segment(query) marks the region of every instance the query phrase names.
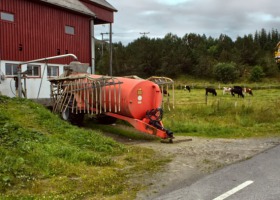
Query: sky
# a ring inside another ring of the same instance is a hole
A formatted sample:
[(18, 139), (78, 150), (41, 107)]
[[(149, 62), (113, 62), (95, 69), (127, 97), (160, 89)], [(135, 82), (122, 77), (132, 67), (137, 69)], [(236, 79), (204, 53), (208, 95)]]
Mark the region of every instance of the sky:
[[(204, 34), (208, 37), (218, 38), (221, 34), (225, 34), (235, 40), (238, 36), (243, 37), (244, 35), (253, 34), (263, 28), (270, 32), (272, 29), (280, 31), (280, 18), (279, 5), (276, 0), (108, 0), (106, 1), (115, 7), (118, 11), (114, 13), (114, 22), (112, 25), (112, 39), (114, 43), (121, 42), (126, 45), (143, 36), (151, 38), (163, 38), (166, 34), (171, 33), (180, 37), (190, 33), (200, 34)], [(96, 38), (101, 39), (101, 33), (109, 33), (109, 25), (100, 25), (95, 30)], [(108, 35), (103, 35), (103, 39), (108, 38)]]

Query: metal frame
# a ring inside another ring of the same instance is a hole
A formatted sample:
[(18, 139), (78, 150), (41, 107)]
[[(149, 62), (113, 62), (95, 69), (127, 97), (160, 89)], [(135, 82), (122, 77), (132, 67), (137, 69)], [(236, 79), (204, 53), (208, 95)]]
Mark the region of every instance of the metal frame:
[(53, 107), (53, 112), (57, 112), (59, 113), (64, 111), (68, 108), (70, 108), (71, 112), (76, 113), (95, 114), (100, 114), (108, 112), (119, 112), (121, 108), (121, 86), (122, 82), (115, 77), (103, 76), (99, 78), (93, 78), (86, 74), (82, 75), (72, 75), (72, 76), (49, 79), (51, 83), (51, 95)]
[(18, 68), (17, 74), (18, 82), (18, 97), (21, 98), (22, 98), (22, 93), (21, 76), (22, 72), (21, 70), (21, 66), (25, 64), (35, 63), (38, 62), (45, 61), (45, 62), (49, 60), (57, 59), (67, 57), (72, 57), (76, 60), (78, 60), (77, 56), (73, 54), (66, 54), (62, 55), (50, 57), (47, 57), (34, 60), (28, 61), (23, 62), (19, 63)]
[[(173, 106), (172, 107), (174, 110), (175, 106), (175, 99), (174, 88), (175, 90), (174, 85), (174, 81), (171, 79), (167, 77), (163, 77), (151, 76), (153, 77), (149, 77), (147, 80), (151, 81), (159, 85), (160, 88), (162, 92), (162, 95), (165, 89), (168, 95), (169, 93), (169, 88), (171, 85), (172, 89), (172, 102)], [(170, 111), (170, 106), (169, 97), (167, 94), (167, 102), (168, 108)], [(163, 108), (164, 106), (164, 102), (163, 102), (162, 103)], [(163, 100), (164, 101), (164, 98)]]

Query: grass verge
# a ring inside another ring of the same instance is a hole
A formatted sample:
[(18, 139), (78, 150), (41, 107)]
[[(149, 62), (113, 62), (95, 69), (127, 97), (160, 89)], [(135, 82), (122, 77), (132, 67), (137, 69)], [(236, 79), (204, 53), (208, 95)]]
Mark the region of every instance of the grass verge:
[(62, 120), (40, 105), (28, 100), (15, 98), (11, 99), (0, 95), (0, 194), (0, 199), (115, 199), (134, 199), (137, 193), (142, 187), (141, 182), (136, 182), (132, 181), (136, 175), (140, 177), (145, 174), (158, 169), (167, 159), (157, 156), (154, 151), (148, 149), (126, 146), (102, 135), (100, 131), (83, 129), (73, 126)]

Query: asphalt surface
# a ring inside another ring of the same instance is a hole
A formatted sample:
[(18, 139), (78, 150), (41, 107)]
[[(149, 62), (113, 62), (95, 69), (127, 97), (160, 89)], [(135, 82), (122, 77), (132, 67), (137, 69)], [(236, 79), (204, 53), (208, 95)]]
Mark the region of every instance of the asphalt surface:
[(242, 162), (228, 166), (199, 180), (193, 184), (156, 198), (153, 200), (225, 200), (280, 200), (280, 145), (267, 150), (257, 155), (252, 158)]

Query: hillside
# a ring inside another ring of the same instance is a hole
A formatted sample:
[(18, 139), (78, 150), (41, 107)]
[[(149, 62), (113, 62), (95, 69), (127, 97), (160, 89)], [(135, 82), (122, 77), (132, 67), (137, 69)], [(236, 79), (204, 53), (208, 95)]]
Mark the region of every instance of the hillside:
[(137, 183), (131, 183), (132, 178), (140, 174), (145, 173), (151, 169), (155, 170), (163, 160), (157, 157), (154, 151), (142, 148), (127, 146), (116, 142), (110, 138), (104, 136), (98, 131), (82, 129), (71, 125), (41, 106), (29, 100), (0, 96), (0, 187), (1, 199), (81, 199), (85, 198), (94, 199), (134, 199), (136, 192), (142, 187)]

